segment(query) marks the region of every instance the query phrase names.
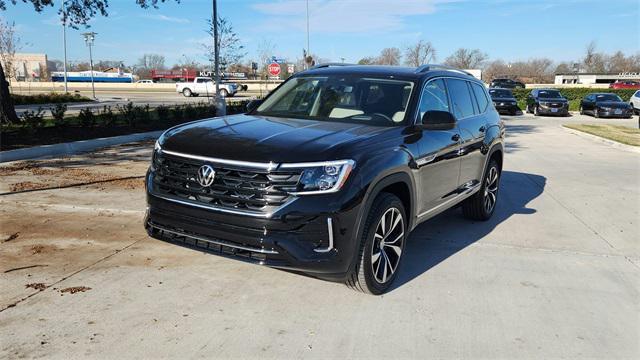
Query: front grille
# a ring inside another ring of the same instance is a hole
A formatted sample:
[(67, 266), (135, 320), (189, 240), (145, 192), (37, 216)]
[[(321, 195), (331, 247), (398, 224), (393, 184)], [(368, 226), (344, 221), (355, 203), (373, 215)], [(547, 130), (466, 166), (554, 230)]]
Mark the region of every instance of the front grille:
[[(300, 178), (301, 173), (293, 171), (270, 171), (251, 168), (231, 167), (226, 165), (222, 166), (215, 164), (156, 152), (153, 159), (155, 168), (154, 189), (157, 194), (223, 209), (244, 211), (263, 214), (271, 212), (284, 204), (293, 197), (287, 191), (295, 191)], [(201, 186), (197, 180), (198, 169), (204, 165), (210, 165), (216, 172), (214, 182), (208, 187)]]

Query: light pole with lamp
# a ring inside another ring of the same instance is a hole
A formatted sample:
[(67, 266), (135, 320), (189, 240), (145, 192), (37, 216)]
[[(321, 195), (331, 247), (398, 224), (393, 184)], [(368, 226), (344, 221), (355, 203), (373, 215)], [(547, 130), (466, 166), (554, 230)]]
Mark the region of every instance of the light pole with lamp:
[(97, 33), (93, 32), (88, 32), (83, 34), (86, 45), (89, 47), (90, 59), (90, 66), (91, 78), (92, 88), (93, 98), (96, 99), (95, 91), (94, 78), (94, 74), (92, 56), (92, 47), (95, 39), (95, 35), (97, 35)]

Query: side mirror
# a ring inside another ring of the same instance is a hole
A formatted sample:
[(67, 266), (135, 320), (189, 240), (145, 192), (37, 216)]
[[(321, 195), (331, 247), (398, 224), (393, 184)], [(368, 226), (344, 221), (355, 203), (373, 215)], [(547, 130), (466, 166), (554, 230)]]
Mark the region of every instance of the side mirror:
[(261, 105), (262, 101), (263, 100), (252, 100), (248, 102), (246, 106), (246, 111), (247, 113), (251, 112)]
[(422, 120), (422, 128), (428, 130), (450, 130), (455, 128), (456, 124), (456, 119), (452, 113), (445, 111), (434, 111), (428, 111), (423, 115)]

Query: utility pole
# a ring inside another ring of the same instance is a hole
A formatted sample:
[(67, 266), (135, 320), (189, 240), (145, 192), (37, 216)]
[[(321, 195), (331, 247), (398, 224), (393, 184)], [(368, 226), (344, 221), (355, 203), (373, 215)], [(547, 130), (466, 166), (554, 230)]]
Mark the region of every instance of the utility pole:
[[(310, 47), (310, 40), (309, 21), (309, 0), (306, 0), (306, 15), (307, 39), (307, 48), (306, 50), (307, 56), (311, 56)], [(306, 63), (306, 59), (305, 57), (305, 61)]]
[(219, 93), (219, 84), (220, 80), (219, 71), (219, 50), (218, 43), (219, 45), (218, 36), (218, 27), (217, 4), (217, 0), (213, 0), (213, 10), (212, 19), (214, 30), (213, 28), (214, 38), (214, 63), (215, 81), (215, 85), (216, 97)]
[(67, 75), (67, 56), (66, 35), (66, 16), (67, 18), (66, 9), (66, 1), (62, 1), (63, 24), (63, 38), (64, 60), (63, 66), (64, 76), (64, 90), (66, 94), (68, 92)]
[(95, 39), (95, 35), (97, 35), (97, 33), (93, 32), (88, 32), (83, 34), (86, 45), (89, 47), (90, 59), (90, 65), (91, 79), (92, 87), (93, 99), (96, 99), (95, 91), (94, 78), (94, 74), (92, 56), (92, 47)]

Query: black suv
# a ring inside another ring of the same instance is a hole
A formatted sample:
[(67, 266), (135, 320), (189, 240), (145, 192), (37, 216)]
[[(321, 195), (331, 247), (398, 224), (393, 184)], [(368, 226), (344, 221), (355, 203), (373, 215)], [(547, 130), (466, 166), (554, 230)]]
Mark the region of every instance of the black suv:
[(499, 113), (506, 112), (510, 115), (516, 115), (519, 110), (520, 110), (517, 104), (517, 100), (513, 94), (510, 90), (506, 89), (497, 88), (497, 89), (492, 88), (488, 90), (492, 99), (494, 106)]
[(569, 116), (569, 104), (566, 98), (561, 95), (560, 91), (553, 89), (536, 89), (531, 91), (526, 100), (526, 110), (528, 113), (532, 113), (536, 116), (543, 115), (552, 115)]
[(331, 64), (320, 65), (291, 77), (259, 103), (251, 103), (246, 114), (196, 121), (169, 129), (158, 139), (146, 180), (148, 208), (145, 223), (149, 236), (210, 252), (236, 256), (255, 263), (304, 272), (320, 278), (344, 281), (355, 289), (375, 294), (386, 291), (396, 276), (409, 233), (420, 223), (460, 203), (466, 217), (477, 220), (489, 220), (495, 209), (503, 157), (504, 127), (482, 83), (463, 71), (432, 65), (412, 68)]
[(500, 79), (495, 79), (491, 81), (490, 86), (493, 88), (497, 88), (516, 89), (518, 88), (523, 89), (525, 88), (525, 84), (521, 82), (506, 78), (498, 78)]

